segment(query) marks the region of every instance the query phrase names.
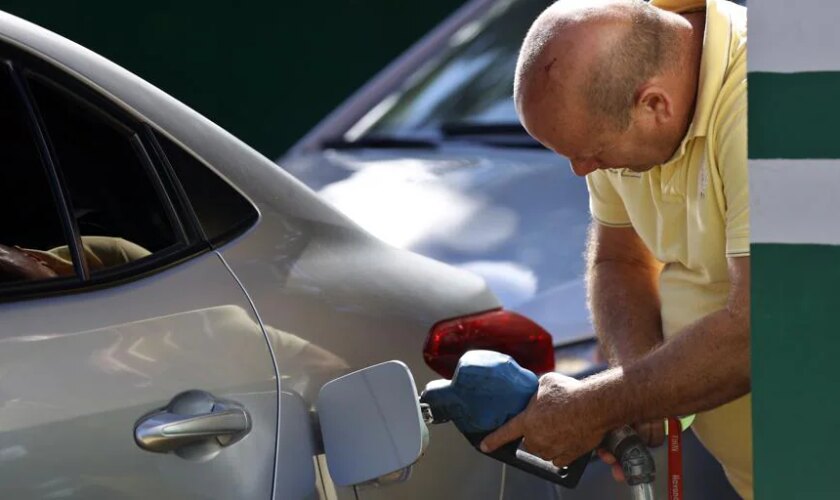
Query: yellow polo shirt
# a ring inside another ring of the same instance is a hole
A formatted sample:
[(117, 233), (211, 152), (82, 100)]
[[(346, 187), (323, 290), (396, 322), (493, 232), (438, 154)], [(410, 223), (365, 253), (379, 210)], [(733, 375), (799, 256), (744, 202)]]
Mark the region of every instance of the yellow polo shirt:
[[(730, 287), (726, 257), (749, 256), (749, 210), (747, 169), (746, 76), (746, 9), (724, 0), (653, 0), (652, 4), (682, 12), (706, 7), (706, 21), (695, 115), (686, 135), (677, 151), (668, 162), (643, 173), (622, 169), (602, 170), (591, 173), (586, 178), (590, 193), (590, 209), (594, 219), (606, 226), (632, 226), (659, 261), (665, 264), (660, 276), (661, 313), (664, 337), (669, 339), (696, 320), (725, 307)], [(749, 395), (696, 417), (693, 428), (702, 442), (722, 464), (731, 482), (742, 497), (752, 498), (752, 443), (750, 399)]]

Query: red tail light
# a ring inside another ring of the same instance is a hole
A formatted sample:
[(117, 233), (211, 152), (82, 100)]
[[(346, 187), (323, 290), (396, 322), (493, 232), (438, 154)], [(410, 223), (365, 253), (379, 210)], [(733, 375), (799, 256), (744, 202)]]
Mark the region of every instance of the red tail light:
[(513, 312), (501, 310), (496, 310), (480, 314), (444, 321), (435, 325), (428, 336), (424, 348), (424, 358), (428, 366), (443, 377), (450, 379), (461, 356), (469, 350), (478, 349), (492, 350), (510, 355), (522, 366), (538, 374), (554, 371), (555, 361), (552, 340), (550, 334), (532, 320)]

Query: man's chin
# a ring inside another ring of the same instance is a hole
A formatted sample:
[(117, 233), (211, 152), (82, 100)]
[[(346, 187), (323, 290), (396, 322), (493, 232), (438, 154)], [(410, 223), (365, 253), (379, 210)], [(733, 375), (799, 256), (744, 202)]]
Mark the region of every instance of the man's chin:
[(612, 171), (619, 171), (628, 170), (639, 173), (643, 173), (649, 171), (657, 165), (635, 165), (633, 166), (629, 166), (617, 167), (606, 169)]
[(632, 171), (641, 173), (646, 172), (650, 170), (656, 166), (657, 165), (641, 165), (637, 166), (630, 166), (624, 167), (627, 169)]

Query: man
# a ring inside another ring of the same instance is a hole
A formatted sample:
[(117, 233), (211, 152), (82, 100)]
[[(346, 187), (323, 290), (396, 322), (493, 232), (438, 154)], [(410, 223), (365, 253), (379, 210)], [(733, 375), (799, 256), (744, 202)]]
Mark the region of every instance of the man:
[(724, 0), (660, 0), (659, 5), (679, 9), (668, 11), (637, 0), (560, 0), (538, 17), (522, 45), (515, 81), (515, 102), (523, 125), (540, 143), (571, 160), (573, 172), (587, 178), (593, 219), (588, 256), (588, 292), (594, 326), (614, 368), (580, 382), (553, 374), (545, 375), (529, 408), (483, 441), (488, 451), (523, 435), (527, 449), (561, 466), (598, 445), (607, 431), (632, 422), (651, 445), (663, 442), (663, 417), (698, 414), (692, 429), (723, 466), (730, 481), (742, 497), (752, 498), (749, 331), (749, 242), (746, 143), (746, 10)]

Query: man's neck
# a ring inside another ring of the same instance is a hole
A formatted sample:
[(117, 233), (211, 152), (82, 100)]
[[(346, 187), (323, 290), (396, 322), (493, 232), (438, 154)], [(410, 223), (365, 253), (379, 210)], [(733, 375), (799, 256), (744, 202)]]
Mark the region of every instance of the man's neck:
[(688, 132), (693, 120), (699, 88), (699, 81), (705, 26), (705, 11), (683, 14), (676, 14), (672, 28), (676, 30), (675, 38), (677, 46), (676, 50), (677, 58), (673, 65), (674, 71), (670, 74), (675, 90), (675, 108), (679, 114), (679, 127), (674, 130), (674, 135), (667, 140), (671, 149), (669, 157), (673, 155)]
[(700, 70), (702, 58), (706, 16), (705, 11), (701, 11), (682, 15), (691, 25), (690, 31), (682, 39), (683, 46), (681, 51), (684, 55), (681, 64), (684, 76), (685, 94), (688, 98), (690, 105), (685, 124), (685, 133), (693, 120), (699, 89)]

